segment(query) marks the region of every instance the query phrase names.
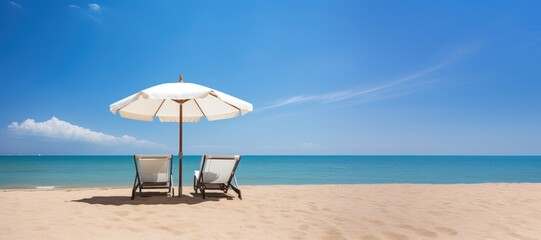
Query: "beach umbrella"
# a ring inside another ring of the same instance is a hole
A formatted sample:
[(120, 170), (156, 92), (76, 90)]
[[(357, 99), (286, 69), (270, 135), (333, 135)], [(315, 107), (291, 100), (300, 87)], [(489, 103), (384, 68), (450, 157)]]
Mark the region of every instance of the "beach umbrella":
[(110, 105), (110, 111), (115, 115), (118, 111), (121, 117), (126, 118), (145, 121), (151, 121), (156, 117), (162, 122), (179, 122), (179, 196), (182, 196), (182, 160), (183, 156), (182, 147), (182, 122), (198, 122), (201, 118), (205, 118), (210, 121), (232, 118), (249, 113), (253, 110), (252, 104), (240, 99), (216, 90), (197, 84), (184, 82), (181, 74), (177, 83), (166, 83), (157, 85), (143, 90), (116, 102)]

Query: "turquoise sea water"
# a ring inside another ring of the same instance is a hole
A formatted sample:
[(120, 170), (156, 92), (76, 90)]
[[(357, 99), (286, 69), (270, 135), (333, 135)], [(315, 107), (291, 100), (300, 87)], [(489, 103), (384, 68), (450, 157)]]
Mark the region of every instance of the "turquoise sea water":
[[(346, 184), (369, 183), (432, 183), (436, 184), (453, 183), (518, 182), (541, 182), (541, 156), (243, 156), (237, 170), (237, 179), (241, 185), (310, 184)], [(132, 187), (135, 170), (132, 156), (0, 156), (0, 188), (51, 188), (94, 187)], [(192, 185), (193, 170), (199, 167), (200, 156), (185, 156), (183, 167), (183, 185)], [(178, 162), (175, 156), (174, 171), (175, 185), (177, 184)]]

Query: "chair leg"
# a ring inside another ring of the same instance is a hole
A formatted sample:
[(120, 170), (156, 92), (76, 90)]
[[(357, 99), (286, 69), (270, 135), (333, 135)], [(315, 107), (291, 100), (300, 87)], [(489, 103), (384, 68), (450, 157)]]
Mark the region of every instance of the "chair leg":
[(205, 192), (204, 188), (199, 189), (201, 190), (202, 198), (205, 199), (206, 198), (205, 193)]
[(168, 192), (167, 192), (169, 196), (174, 196), (174, 187), (173, 189), (170, 185), (168, 188)]
[(134, 200), (136, 190), (138, 186), (137, 181), (137, 175), (135, 176), (134, 185), (132, 189), (132, 193), (131, 200)]
[(240, 200), (241, 199), (242, 200), (241, 192), (240, 189), (236, 188), (235, 186), (231, 185), (231, 187), (238, 195)]
[(136, 190), (134, 187), (132, 190), (131, 200), (134, 200)]

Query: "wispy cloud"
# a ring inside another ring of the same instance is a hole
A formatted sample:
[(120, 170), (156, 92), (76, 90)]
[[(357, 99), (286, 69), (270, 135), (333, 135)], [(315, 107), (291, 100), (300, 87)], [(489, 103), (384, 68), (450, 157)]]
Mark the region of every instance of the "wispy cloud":
[(90, 3), (85, 6), (85, 5), (70, 4), (69, 3), (68, 8), (73, 10), (74, 11), (84, 15), (90, 19), (98, 24), (102, 24), (101, 23), (102, 12), (107, 9), (102, 6), (101, 6), (96, 3)]
[(101, 8), (98, 4), (94, 3), (90, 3), (89, 5), (88, 3), (88, 7), (93, 11), (97, 13), (100, 13), (101, 12)]
[(7, 128), (17, 133), (57, 139), (86, 142), (104, 145), (123, 145), (125, 144), (164, 149), (169, 149), (170, 147), (166, 145), (160, 144), (145, 140), (139, 140), (134, 137), (126, 135), (119, 137), (114, 136), (84, 128), (59, 119), (53, 116), (51, 119), (41, 122), (37, 122), (32, 119), (27, 119), (21, 123), (13, 122)]
[(9, 1), (9, 4), (15, 7), (20, 8), (22, 9), (23, 7), (19, 4), (13, 1)]
[(99, 24), (101, 24), (102, 11), (105, 9), (103, 7), (95, 3), (91, 3), (87, 5), (89, 7), (83, 11), (86, 15), (88, 17), (94, 21)]
[(257, 109), (260, 110), (264, 110), (276, 108), (294, 104), (306, 103), (310, 102), (324, 104), (332, 103), (347, 100), (355, 100), (354, 103), (363, 103), (411, 94), (417, 91), (429, 83), (434, 82), (426, 78), (431, 74), (443, 68), (455, 60), (459, 56), (476, 50), (476, 48), (464, 48), (440, 63), (434, 65), (425, 69), (420, 70), (412, 74), (390, 81), (385, 82), (375, 86), (367, 87), (358, 87), (354, 89), (342, 90), (320, 94), (312, 95), (298, 95), (278, 100), (268, 106)]

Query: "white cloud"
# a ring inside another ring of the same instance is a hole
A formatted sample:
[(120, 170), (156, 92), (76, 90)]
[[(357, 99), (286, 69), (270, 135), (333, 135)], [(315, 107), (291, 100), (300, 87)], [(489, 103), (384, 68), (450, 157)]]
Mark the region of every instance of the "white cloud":
[(126, 135), (119, 137), (114, 136), (84, 128), (59, 119), (53, 116), (51, 119), (41, 122), (37, 122), (32, 119), (27, 119), (21, 123), (13, 122), (7, 128), (17, 133), (66, 140), (87, 142), (92, 143), (106, 145), (117, 145), (121, 144), (142, 146), (166, 149), (171, 148), (165, 145), (145, 140), (139, 140), (134, 137)]
[(15, 2), (11, 1), (9, 1), (9, 4), (18, 8), (22, 8), (23, 7), (19, 4)]
[(76, 13), (77, 12), (84, 15), (99, 24), (101, 23), (101, 18), (100, 20), (102, 9), (103, 11), (103, 7), (95, 3), (89, 3), (91, 4), (87, 4), (88, 8), (84, 8), (84, 5), (70, 4), (69, 3), (68, 8), (73, 9), (77, 9)]
[(91, 10), (96, 12), (99, 13), (101, 12), (101, 8), (98, 4), (94, 3), (92, 3), (88, 4), (88, 5)]

